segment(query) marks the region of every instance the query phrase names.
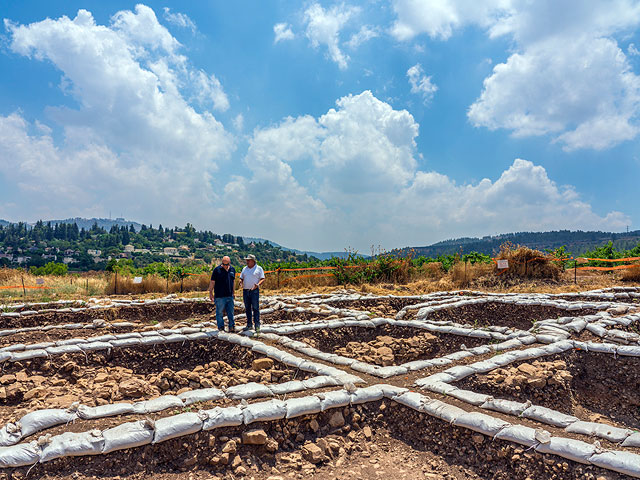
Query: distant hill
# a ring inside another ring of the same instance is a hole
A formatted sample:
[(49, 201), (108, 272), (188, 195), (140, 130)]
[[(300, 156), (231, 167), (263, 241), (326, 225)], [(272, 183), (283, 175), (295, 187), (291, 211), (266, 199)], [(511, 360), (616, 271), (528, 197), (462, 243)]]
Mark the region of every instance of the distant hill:
[(46, 223), (50, 222), (52, 225), (59, 224), (71, 224), (76, 223), (81, 230), (83, 228), (87, 230), (91, 228), (96, 222), (99, 228), (103, 228), (108, 231), (115, 225), (120, 227), (124, 226), (129, 227), (132, 225), (136, 231), (140, 231), (142, 224), (132, 221), (128, 221), (123, 218), (110, 219), (100, 218), (91, 218), (89, 219), (77, 217), (75, 218), (70, 218), (58, 220), (47, 220), (43, 222)]
[[(317, 258), (321, 260), (326, 260), (332, 258), (346, 258), (349, 254), (343, 251), (323, 252), (305, 251), (283, 246), (269, 240), (258, 237), (243, 237), (246, 243), (252, 242), (266, 242), (276, 247), (302, 255), (303, 254)], [(356, 255), (359, 257), (367, 258), (370, 256), (359, 254)]]
[[(52, 226), (59, 224), (71, 224), (76, 223), (79, 229), (89, 230), (96, 222), (99, 228), (103, 228), (108, 231), (113, 226), (124, 226), (128, 227), (133, 225), (135, 230), (139, 231), (142, 225), (139, 223), (132, 221), (128, 221), (123, 218), (110, 219), (100, 218), (89, 218), (91, 219), (76, 217), (75, 218), (71, 218), (56, 220), (43, 220), (44, 224), (51, 223)], [(0, 219), (0, 226), (6, 226), (12, 223), (17, 223), (15, 222), (10, 222)], [(36, 223), (29, 223), (28, 226), (32, 226)]]
[(555, 249), (565, 245), (568, 252), (578, 255), (612, 241), (615, 247), (620, 250), (632, 249), (640, 242), (640, 230), (618, 233), (595, 231), (579, 231), (559, 230), (561, 231), (537, 232), (523, 232), (503, 234), (494, 236), (486, 236), (481, 238), (467, 237), (442, 241), (428, 246), (416, 247), (407, 247), (394, 251), (405, 256), (410, 250), (414, 250), (414, 256), (423, 256), (434, 257), (462, 252), (464, 254), (474, 251), (490, 255), (497, 253), (501, 245), (507, 242), (543, 251), (547, 249)]

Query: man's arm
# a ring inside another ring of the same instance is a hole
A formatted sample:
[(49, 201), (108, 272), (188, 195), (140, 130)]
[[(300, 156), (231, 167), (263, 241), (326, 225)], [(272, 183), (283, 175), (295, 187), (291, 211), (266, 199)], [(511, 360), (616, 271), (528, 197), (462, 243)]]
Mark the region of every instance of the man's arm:
[(234, 269), (233, 276), (232, 284), (231, 293), (233, 299), (235, 296), (236, 280), (235, 282), (236, 276), (235, 270)]
[(209, 297), (212, 302), (214, 301), (214, 297), (213, 293), (215, 284), (215, 281), (211, 279), (208, 290), (209, 294)]

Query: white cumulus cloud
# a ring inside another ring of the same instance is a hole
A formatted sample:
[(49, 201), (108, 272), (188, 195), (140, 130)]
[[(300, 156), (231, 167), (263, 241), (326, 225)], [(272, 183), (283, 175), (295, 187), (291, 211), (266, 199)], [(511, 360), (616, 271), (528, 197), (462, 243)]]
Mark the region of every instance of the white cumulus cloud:
[(408, 69), (407, 74), (411, 88), (411, 93), (418, 94), (422, 96), (425, 104), (432, 100), (438, 88), (431, 80), (431, 77), (426, 75), (421, 65), (418, 63)]
[(346, 69), (349, 58), (340, 48), (340, 35), (341, 31), (353, 16), (359, 12), (359, 8), (347, 6), (343, 4), (336, 5), (326, 10), (318, 3), (315, 3), (306, 9), (304, 16), (306, 27), (306, 35), (310, 41), (313, 47), (317, 48), (321, 45), (326, 46), (330, 58), (338, 65), (340, 69)]
[(195, 22), (186, 14), (178, 12), (172, 13), (169, 7), (164, 7), (164, 16), (165, 20), (170, 23), (179, 27), (186, 28), (194, 32), (195, 32), (197, 28)]
[[(210, 185), (213, 174), (229, 157), (234, 148), (234, 139), (208, 110), (197, 112), (188, 101), (195, 93), (186, 87), (193, 78), (213, 105), (223, 109), (229, 107), (216, 78), (189, 67), (187, 59), (179, 53), (180, 45), (158, 21), (152, 9), (140, 4), (135, 10), (118, 12), (109, 25), (97, 25), (90, 12), (81, 9), (73, 20), (65, 16), (24, 25), (9, 24), (9, 49), (27, 57), (51, 62), (62, 74), (68, 92), (76, 103), (76, 107), (48, 107), (49, 117), (63, 129), (63, 139), (56, 143), (46, 128), (36, 128), (19, 113), (0, 118), (3, 134), (0, 139), (1, 158), (6, 180), (14, 182), (25, 191), (33, 191), (33, 204), (62, 211), (74, 208), (69, 196), (77, 198), (81, 208), (100, 210), (97, 214), (113, 209), (153, 218), (183, 219), (180, 205), (165, 201), (168, 197), (189, 198), (198, 203), (215, 201), (216, 195)], [(28, 219), (34, 214), (26, 205), (23, 214)]]
[(287, 23), (278, 23), (274, 25), (273, 29), (275, 37), (274, 38), (274, 43), (277, 43), (281, 41), (290, 40), (294, 38), (295, 36), (292, 30), (290, 25)]
[(483, 3), (464, 0), (395, 0), (393, 6), (397, 17), (391, 32), (398, 40), (409, 40), (422, 33), (444, 41), (463, 28), (471, 25), (483, 28), (491, 38), (508, 36), (514, 40), (514, 51), (505, 62), (496, 65), (491, 75), (485, 79), (481, 94), (468, 110), (469, 119), (475, 126), (510, 130), (516, 136), (548, 135), (566, 150), (587, 149), (606, 149), (638, 136), (639, 94), (640, 78), (633, 71), (624, 53), (617, 44), (616, 36), (636, 28), (640, 23), (640, 3), (629, 0), (614, 0), (607, 2), (592, 0), (560, 2), (549, 0), (530, 2), (522, 0), (491, 0)]
[(549, 178), (545, 169), (527, 160), (517, 159), (496, 180), (484, 179), (473, 183), (459, 184), (441, 173), (419, 169), (415, 157), (419, 126), (408, 111), (395, 109), (366, 91), (358, 95), (348, 95), (337, 100), (336, 106), (317, 118), (308, 115), (286, 118), (278, 125), (254, 131), (245, 161), (250, 174), (235, 177), (226, 190), (243, 205), (253, 227), (269, 238), (285, 243), (290, 238), (295, 238), (307, 248), (341, 249), (350, 245), (362, 248), (372, 244), (390, 246), (425, 244), (439, 239), (468, 235), (483, 235), (507, 231), (573, 228), (620, 229), (630, 220), (621, 212), (596, 213), (572, 187), (559, 185)]

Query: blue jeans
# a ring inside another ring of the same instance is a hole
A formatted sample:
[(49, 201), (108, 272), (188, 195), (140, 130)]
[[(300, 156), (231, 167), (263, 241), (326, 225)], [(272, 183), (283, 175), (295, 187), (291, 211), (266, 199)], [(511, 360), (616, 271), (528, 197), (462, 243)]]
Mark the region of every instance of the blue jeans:
[(223, 312), (226, 310), (228, 321), (229, 330), (233, 331), (235, 326), (234, 317), (234, 301), (233, 297), (229, 296), (230, 297), (216, 297), (214, 300), (216, 308), (216, 318), (217, 326), (218, 330), (224, 330), (224, 325)]
[(253, 328), (254, 324), (256, 329), (260, 328), (259, 296), (259, 289), (253, 289), (255, 290), (247, 289), (243, 289), (243, 299), (246, 313), (247, 323), (247, 328)]

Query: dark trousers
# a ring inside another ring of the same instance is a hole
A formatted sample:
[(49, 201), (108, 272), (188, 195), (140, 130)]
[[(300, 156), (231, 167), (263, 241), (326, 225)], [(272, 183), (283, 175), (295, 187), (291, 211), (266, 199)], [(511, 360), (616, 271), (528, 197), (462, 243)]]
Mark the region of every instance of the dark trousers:
[(253, 290), (249, 289), (243, 289), (243, 298), (246, 314), (247, 322), (247, 326), (252, 329), (254, 325), (256, 329), (260, 328), (259, 296), (259, 289), (257, 288)]

